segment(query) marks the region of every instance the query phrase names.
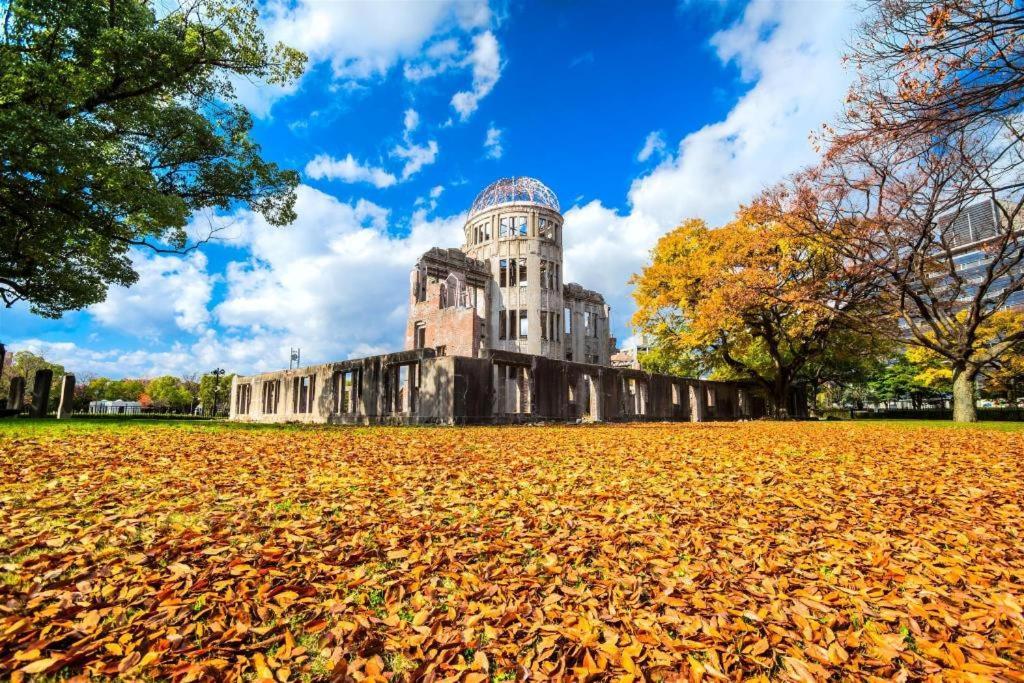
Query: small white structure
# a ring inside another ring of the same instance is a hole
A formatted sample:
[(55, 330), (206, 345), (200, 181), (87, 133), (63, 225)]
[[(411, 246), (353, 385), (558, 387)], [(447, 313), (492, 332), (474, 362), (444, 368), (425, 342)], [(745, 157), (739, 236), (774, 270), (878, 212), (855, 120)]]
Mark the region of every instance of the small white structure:
[(89, 402), (89, 414), (140, 414), (142, 410), (142, 406), (140, 402), (136, 401), (126, 401), (118, 399), (119, 400), (101, 400)]

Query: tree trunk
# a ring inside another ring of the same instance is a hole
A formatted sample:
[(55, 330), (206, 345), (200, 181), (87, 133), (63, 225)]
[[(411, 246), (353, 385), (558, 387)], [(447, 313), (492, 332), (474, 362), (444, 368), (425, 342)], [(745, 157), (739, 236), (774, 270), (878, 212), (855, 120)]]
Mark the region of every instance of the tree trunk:
[(967, 369), (954, 369), (953, 374), (953, 422), (977, 422), (977, 417), (974, 390), (975, 373)]
[(775, 412), (775, 419), (784, 420), (789, 419), (789, 413), (790, 383), (786, 380), (782, 378), (776, 378), (773, 389), (773, 400)]

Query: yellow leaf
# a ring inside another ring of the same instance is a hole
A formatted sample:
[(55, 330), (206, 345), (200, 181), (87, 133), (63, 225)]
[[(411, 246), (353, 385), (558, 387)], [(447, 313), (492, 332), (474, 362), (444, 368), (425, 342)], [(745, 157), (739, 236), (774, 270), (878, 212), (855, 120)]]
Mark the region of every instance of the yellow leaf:
[(37, 659), (19, 670), (27, 674), (35, 674), (44, 672), (52, 666), (60, 662), (62, 658)]

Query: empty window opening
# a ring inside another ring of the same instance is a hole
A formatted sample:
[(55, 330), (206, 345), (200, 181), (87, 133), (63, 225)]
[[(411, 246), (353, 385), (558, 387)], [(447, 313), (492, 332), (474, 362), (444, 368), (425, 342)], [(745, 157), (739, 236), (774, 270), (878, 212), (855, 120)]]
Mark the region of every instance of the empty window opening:
[(499, 285), (502, 287), (511, 286), (515, 286), (517, 282), (518, 267), (516, 259), (500, 259), (499, 264)]
[(272, 380), (263, 382), (262, 391), (261, 403), (262, 414), (276, 414), (278, 410), (278, 404), (281, 384), (280, 380)]
[(547, 311), (540, 311), (541, 333), (541, 339), (545, 341), (549, 340), (549, 336), (548, 319), (549, 315)]
[(419, 382), (419, 363), (408, 363), (392, 367), (390, 372), (392, 383), (392, 412), (409, 413), (416, 411)]
[(414, 349), (422, 349), (426, 347), (426, 326), (424, 322), (416, 322), (414, 328)]
[(528, 338), (528, 326), (527, 311), (522, 309), (519, 313), (519, 338), (524, 340)]
[(306, 375), (306, 376), (294, 378), (293, 383), (293, 412), (303, 414), (312, 412), (315, 394), (315, 375)]
[(530, 392), (529, 369), (522, 366), (494, 364), (496, 412), (507, 414), (527, 414), (531, 412), (530, 405)]
[(417, 268), (413, 284), (413, 293), (415, 301), (422, 302), (426, 300), (426, 292), (427, 278), (425, 269), (422, 267)]
[(237, 386), (236, 405), (236, 414), (244, 415), (249, 413), (250, 411), (252, 388), (252, 384), (242, 384)]
[(335, 412), (341, 414), (353, 414), (358, 412), (358, 402), (361, 397), (362, 383), (362, 369), (357, 369), (336, 372), (335, 379)]
[(538, 223), (538, 235), (542, 238), (550, 240), (556, 240), (556, 223), (552, 220), (544, 218), (539, 218)]

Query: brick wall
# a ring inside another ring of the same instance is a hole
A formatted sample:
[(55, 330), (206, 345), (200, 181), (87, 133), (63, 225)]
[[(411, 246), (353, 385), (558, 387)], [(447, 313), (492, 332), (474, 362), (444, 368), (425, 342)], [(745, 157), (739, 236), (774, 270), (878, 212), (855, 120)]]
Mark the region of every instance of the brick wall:
[(484, 332), (484, 322), (474, 309), (456, 307), (440, 308), (440, 291), (442, 282), (430, 277), (426, 286), (426, 296), (424, 301), (416, 301), (414, 293), (410, 295), (410, 310), (405, 338), (405, 349), (410, 350), (416, 347), (415, 332), (417, 323), (423, 323), (425, 327), (425, 340), (423, 346), (427, 348), (445, 347), (445, 354), (472, 357), (480, 357), (481, 339)]

